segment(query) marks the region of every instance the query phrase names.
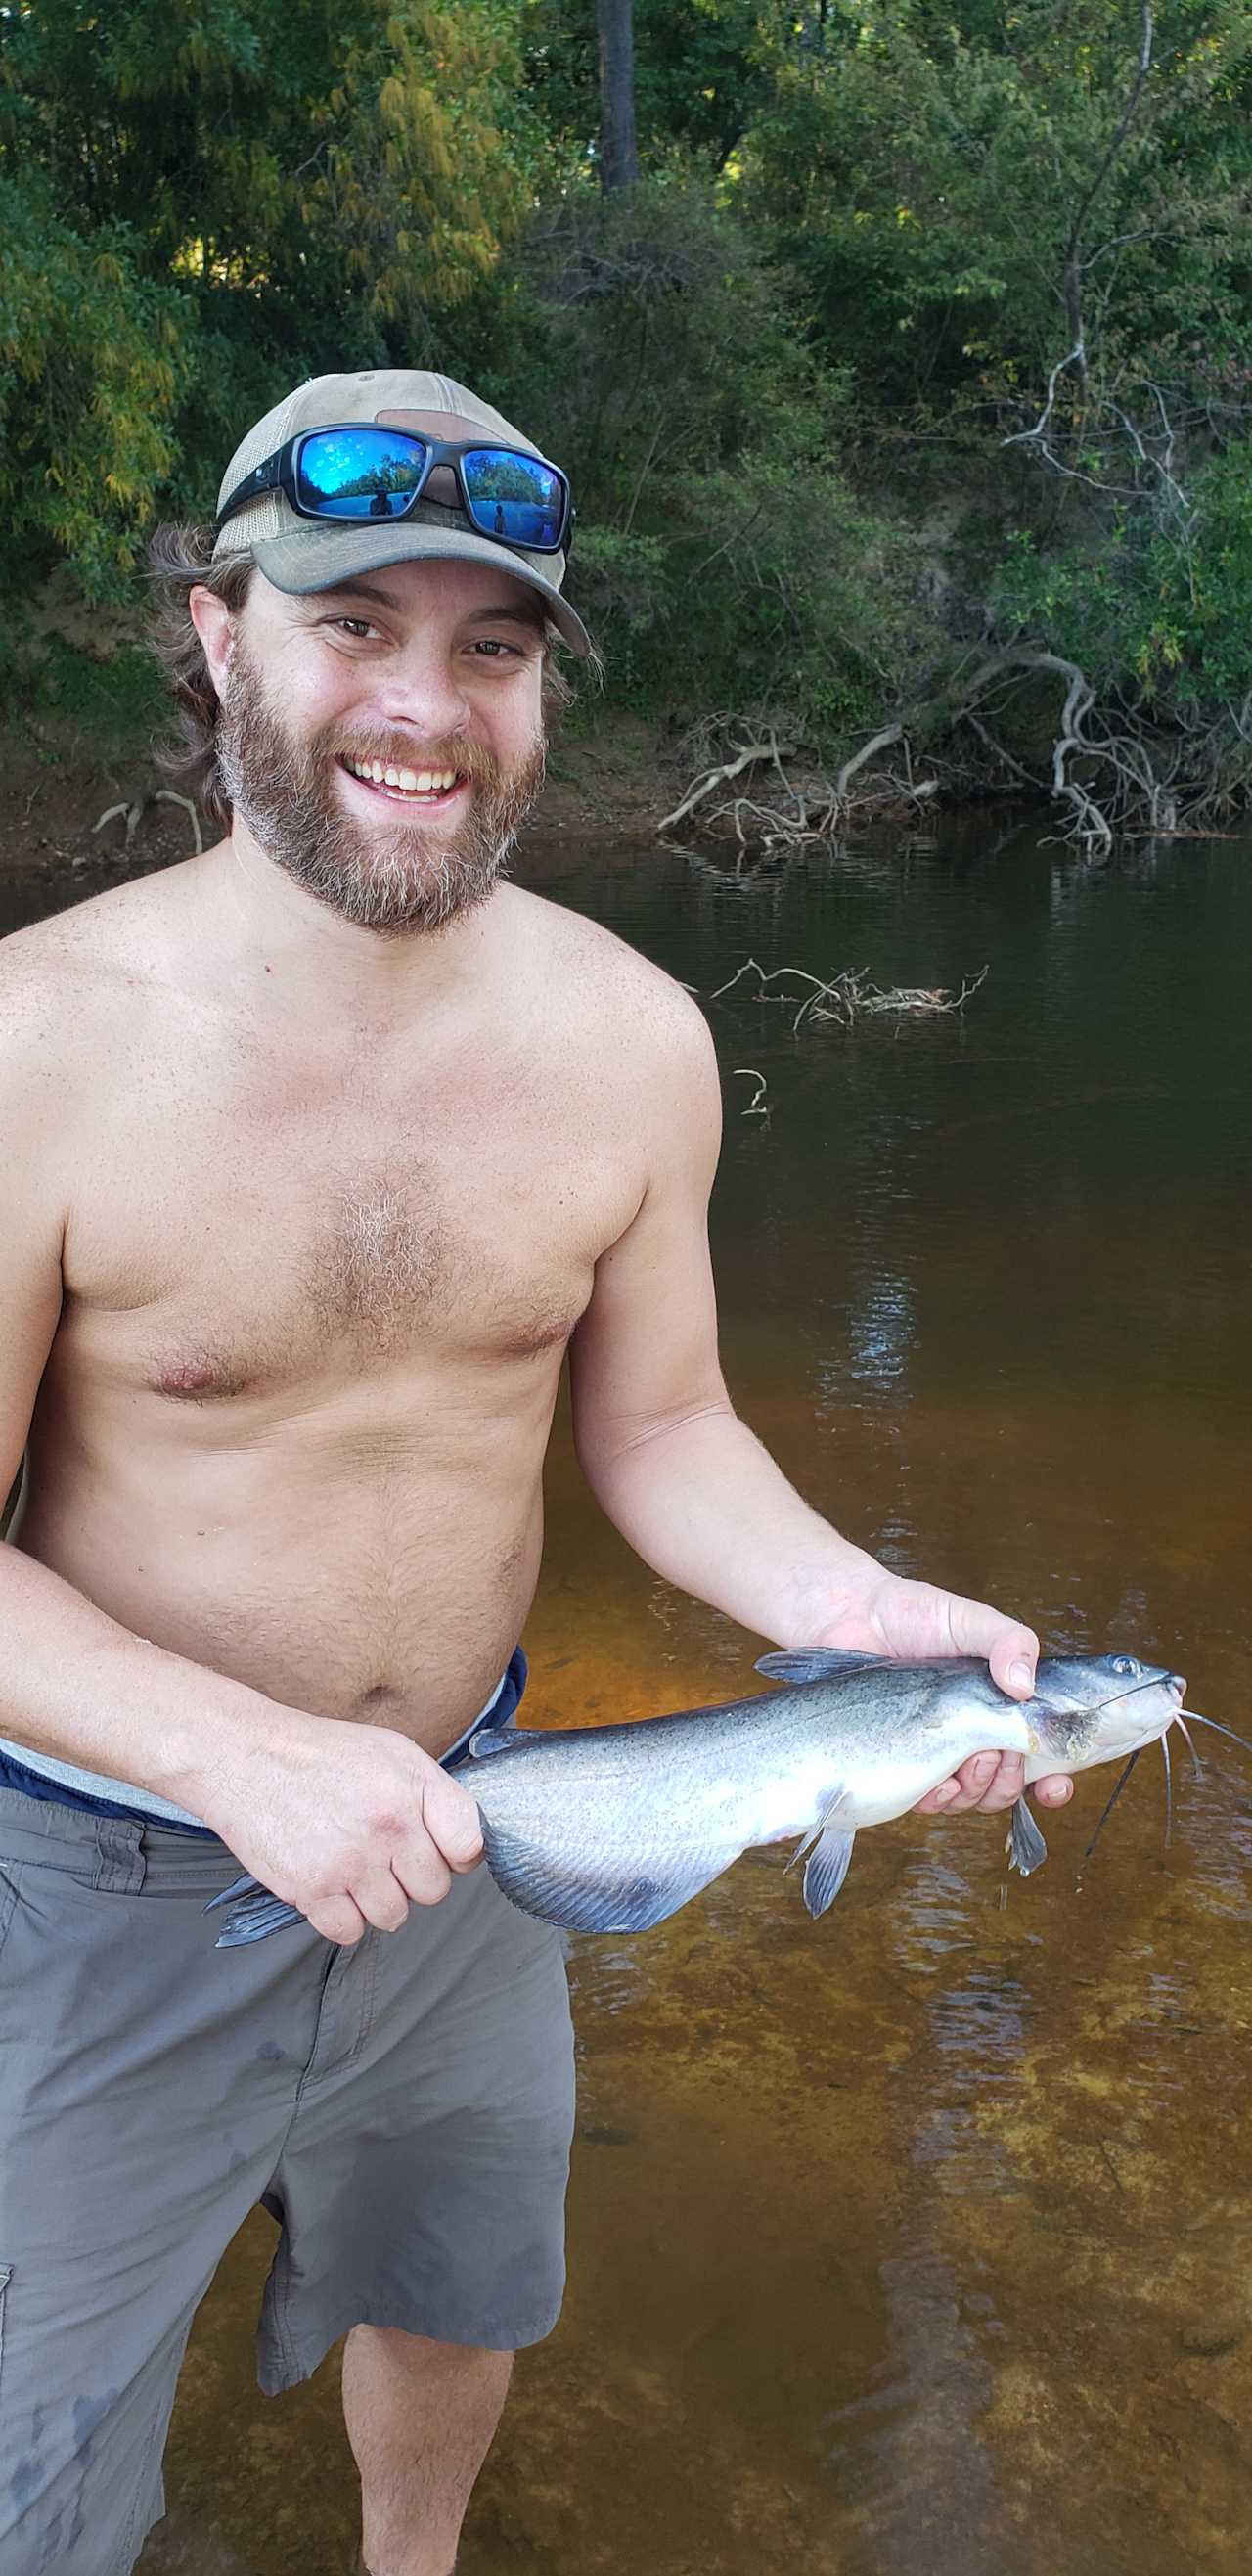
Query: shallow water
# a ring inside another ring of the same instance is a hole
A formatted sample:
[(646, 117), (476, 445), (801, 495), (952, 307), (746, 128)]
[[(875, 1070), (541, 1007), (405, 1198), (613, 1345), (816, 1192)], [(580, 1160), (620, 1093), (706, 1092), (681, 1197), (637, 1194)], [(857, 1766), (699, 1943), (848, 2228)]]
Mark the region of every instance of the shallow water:
[[(764, 2576), (798, 2565), (829, 2576), (1175, 2576), (1252, 2564), (1252, 2283), (1245, 2117), (1252, 1762), (1209, 1736), (1203, 1778), (1176, 1768), (1174, 1841), (1165, 1849), (1160, 1771), (1142, 1763), (1076, 1893), (1075, 1872), (1112, 1775), (1082, 1783), (1040, 1875), (1005, 1892), (1001, 1827), (911, 1818), (862, 1837), (838, 1906), (813, 1927), (778, 1853), (751, 1857), (657, 1933), (577, 1944), (573, 1972), (583, 2071), (566, 2317), (550, 2343), (527, 2358), (467, 2526), (461, 2576)], [(1246, 1564), (1249, 1362), (1252, 847), (1178, 842), (1096, 871), (997, 820), (742, 881), (649, 847), (548, 845), (530, 852), (526, 880), (604, 920), (707, 997), (746, 960), (945, 987), (990, 968), (962, 1017), (793, 1027), (794, 1010), (752, 999), (753, 977), (709, 1007), (725, 1075), (728, 1139), (714, 1212), (726, 1364), (738, 1404), (812, 1500), (891, 1562), (1021, 1609), (1054, 1649), (1123, 1646), (1187, 1672), (1191, 1703), (1252, 1735)], [(254, 2392), (250, 2336), (273, 2229), (258, 2215), (233, 2247), (195, 2330), (168, 2455), (169, 2518), (143, 2557), (144, 2576), (303, 2576), (352, 2566), (356, 2490), (338, 2413), (336, 2359), (277, 2405)], [(561, 1426), (550, 1463), (548, 1569), (529, 1629), (535, 1718), (606, 1719), (732, 1695), (749, 1673), (756, 1642), (652, 1578), (587, 1504)], [(0, 891), (0, 928), (50, 899), (13, 885)]]

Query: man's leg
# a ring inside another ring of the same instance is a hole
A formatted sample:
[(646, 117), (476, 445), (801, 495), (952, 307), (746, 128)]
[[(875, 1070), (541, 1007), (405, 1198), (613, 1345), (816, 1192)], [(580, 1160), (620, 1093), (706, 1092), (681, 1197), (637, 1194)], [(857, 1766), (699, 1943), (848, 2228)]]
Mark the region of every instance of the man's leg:
[[(239, 1872), (224, 1846), (44, 1802), (4, 1787), (0, 1793), (0, 2560), (3, 2576), (49, 2576), (71, 2567), (90, 2576), (128, 2576), (162, 2507), (160, 2457), (187, 2331), (221, 2254), (266, 2185), (287, 2133), (318, 2017), (325, 1946), (312, 1932), (219, 1959), (204, 1904)], [(288, 2055), (272, 2039), (290, 2033)]]
[(461, 2527), (473, 2486), (498, 2424), (508, 2386), (513, 2355), (476, 2347), (433, 2342), (402, 2331), (361, 2326), (350, 2332), (343, 2360), (344, 2421), (362, 2480), (363, 2566), (370, 2576), (451, 2576)]

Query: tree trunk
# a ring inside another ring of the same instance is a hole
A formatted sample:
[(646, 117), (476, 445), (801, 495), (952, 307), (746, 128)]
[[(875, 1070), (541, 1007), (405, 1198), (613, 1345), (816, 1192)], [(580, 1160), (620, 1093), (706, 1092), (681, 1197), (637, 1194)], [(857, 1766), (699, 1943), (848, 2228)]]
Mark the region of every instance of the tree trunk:
[(601, 178), (605, 194), (629, 190), (639, 178), (635, 126), (632, 0), (597, 0), (601, 110)]

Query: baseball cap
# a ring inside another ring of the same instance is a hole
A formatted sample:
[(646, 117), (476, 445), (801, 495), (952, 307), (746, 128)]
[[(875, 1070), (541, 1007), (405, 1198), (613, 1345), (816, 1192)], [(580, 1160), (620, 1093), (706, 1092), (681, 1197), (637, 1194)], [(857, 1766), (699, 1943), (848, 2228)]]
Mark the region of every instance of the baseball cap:
[[(314, 522), (294, 512), (284, 492), (266, 491), (238, 511), (217, 534), (214, 557), (247, 547), (267, 580), (283, 593), (301, 595), (332, 587), (339, 581), (404, 560), (468, 560), (508, 574), (539, 595), (555, 627), (577, 655), (588, 659), (594, 649), (585, 625), (560, 592), (567, 564), (563, 553), (536, 555), (474, 532), (461, 508), (422, 496), (412, 515), (399, 522)], [(218, 496), (218, 511), (243, 479), (300, 432), (352, 423), (375, 423), (446, 441), (490, 439), (535, 455), (541, 452), (484, 400), (450, 378), (434, 371), (387, 369), (316, 376), (297, 387), (249, 430), (228, 465)]]

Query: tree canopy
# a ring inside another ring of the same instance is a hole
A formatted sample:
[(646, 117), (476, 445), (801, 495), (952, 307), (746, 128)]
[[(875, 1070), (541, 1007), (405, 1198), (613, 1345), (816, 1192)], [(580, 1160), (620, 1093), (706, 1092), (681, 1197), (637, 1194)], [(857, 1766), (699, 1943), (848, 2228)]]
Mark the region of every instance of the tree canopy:
[(65, 559), (89, 598), (123, 595), (154, 517), (205, 511), (241, 429), (298, 377), (330, 367), (433, 362), (480, 385), (571, 470), (580, 507), (572, 583), (601, 626), (619, 685), (642, 704), (772, 710), (839, 751), (875, 721), (957, 704), (961, 671), (988, 646), (1078, 660), (1094, 688), (1160, 735), (1222, 732), (1221, 775), (1233, 793), (1247, 776), (1252, 395), (1252, 21), (1242, 0), (720, 0), (633, 0), (635, 166), (604, 193), (599, 0), (265, 0), (8, 0), (0, 8), (0, 195), (8, 252), (0, 278), (0, 581), (16, 596)]

